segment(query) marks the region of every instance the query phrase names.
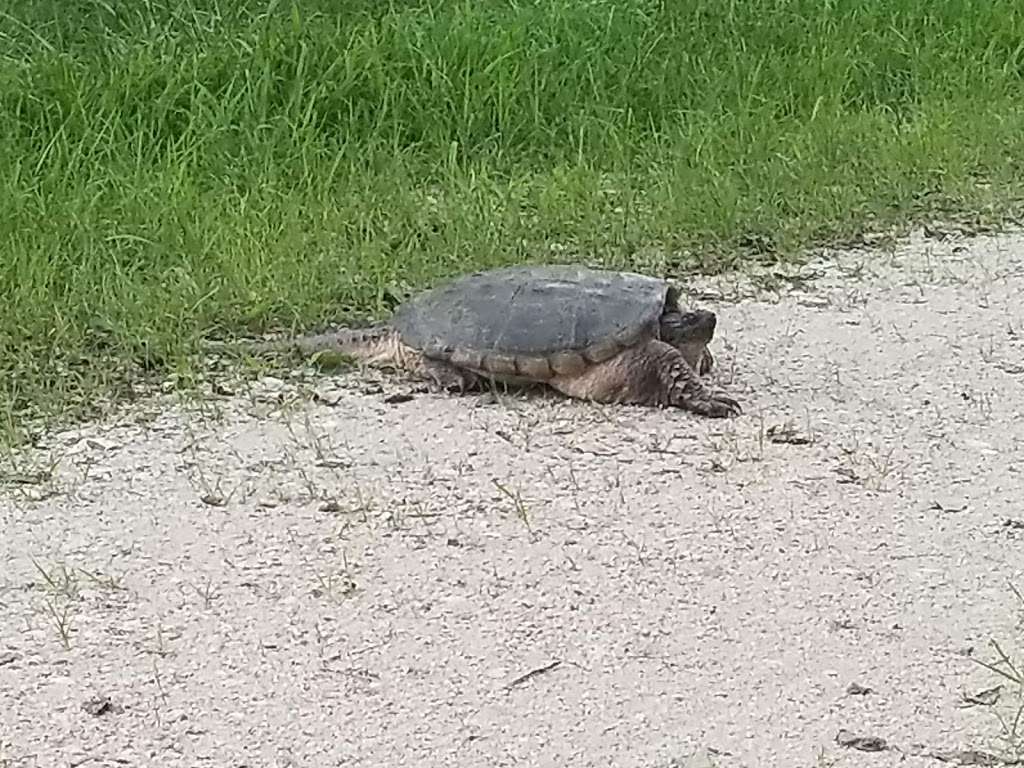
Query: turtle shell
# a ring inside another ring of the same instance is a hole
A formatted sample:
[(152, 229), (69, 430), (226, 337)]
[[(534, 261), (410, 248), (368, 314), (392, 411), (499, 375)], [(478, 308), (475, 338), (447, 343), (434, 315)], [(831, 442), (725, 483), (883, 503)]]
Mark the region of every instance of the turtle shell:
[(406, 301), (395, 311), (391, 323), (406, 344), (430, 357), (493, 376), (543, 381), (557, 374), (573, 374), (613, 356), (631, 345), (658, 336), (659, 320), (668, 302), (674, 302), (675, 291), (667, 281), (639, 274), (599, 270), (574, 265), (512, 266), (468, 274), (441, 284)]

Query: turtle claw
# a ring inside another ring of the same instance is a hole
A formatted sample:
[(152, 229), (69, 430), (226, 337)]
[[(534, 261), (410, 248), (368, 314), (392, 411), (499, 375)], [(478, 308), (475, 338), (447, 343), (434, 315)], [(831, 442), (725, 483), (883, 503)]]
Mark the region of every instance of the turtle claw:
[(739, 402), (723, 394), (713, 393), (708, 398), (690, 403), (687, 407), (691, 410), (700, 415), (713, 418), (726, 418), (739, 416), (743, 412)]

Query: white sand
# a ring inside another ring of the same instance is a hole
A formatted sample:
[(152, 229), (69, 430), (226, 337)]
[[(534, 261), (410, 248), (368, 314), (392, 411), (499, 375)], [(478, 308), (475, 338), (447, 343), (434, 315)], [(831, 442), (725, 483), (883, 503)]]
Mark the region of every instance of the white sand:
[[(1022, 608), (1007, 583), (1024, 588), (1024, 234), (970, 240), (913, 238), (890, 252), (834, 252), (801, 270), (818, 278), (761, 291), (730, 277), (699, 282), (723, 298), (693, 300), (719, 312), (716, 382), (743, 403), (745, 416), (726, 422), (646, 409), (599, 407), (554, 396), (487, 398), (418, 394), (408, 402), (387, 404), (385, 395), (410, 391), (409, 383), (385, 378), (380, 392), (357, 374), (314, 382), (335, 405), (312, 402), (290, 384), (210, 400), (202, 410), (155, 402), (133, 408), (120, 419), (52, 436), (20, 471), (58, 461), (52, 483), (3, 486), (0, 503), (0, 767), (67, 766), (573, 766), (661, 768), (673, 766), (942, 766), (928, 751), (1005, 751), (998, 720), (1022, 702), (1008, 684), (995, 707), (963, 705), (962, 697), (1001, 682), (965, 656), (994, 660), (991, 638), (1024, 662)], [(871, 754), (836, 743), (839, 731), (885, 739), (891, 749)], [(773, 442), (767, 431), (788, 424), (812, 444)], [(82, 704), (107, 696), (112, 709), (91, 715)], [(518, 677), (555, 662), (561, 664), (510, 687)], [(874, 689), (864, 696), (846, 693), (851, 682)]]

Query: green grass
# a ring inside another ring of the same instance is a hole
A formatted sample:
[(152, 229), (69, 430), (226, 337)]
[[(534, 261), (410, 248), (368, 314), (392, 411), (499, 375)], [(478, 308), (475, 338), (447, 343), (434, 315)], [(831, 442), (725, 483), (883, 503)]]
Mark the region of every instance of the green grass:
[(66, 415), (146, 374), (189, 376), (198, 337), (379, 316), (405, 291), (466, 268), (529, 260), (574, 259), (675, 273), (742, 263), (750, 237), (768, 245), (770, 258), (789, 258), (805, 245), (916, 217), (1010, 210), (1020, 197), (1024, 148), (1024, 6), (1016, 0), (737, 0), (484, 2), (313, 0), (297, 4), (210, 0), (9, 0), (0, 13), (0, 414), (12, 428), (24, 414)]

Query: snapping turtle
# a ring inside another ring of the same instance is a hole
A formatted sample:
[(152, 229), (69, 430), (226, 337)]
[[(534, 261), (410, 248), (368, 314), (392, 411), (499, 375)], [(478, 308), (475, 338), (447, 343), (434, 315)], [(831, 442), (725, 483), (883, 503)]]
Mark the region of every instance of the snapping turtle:
[(325, 350), (337, 351), (368, 364), (408, 370), (445, 388), (470, 389), (487, 380), (518, 384), (545, 384), (570, 397), (601, 402), (680, 407), (711, 418), (737, 415), (741, 408), (735, 400), (709, 390), (698, 377), (711, 369), (714, 360), (707, 348), (716, 327), (716, 315), (708, 310), (684, 311), (678, 307), (679, 291), (667, 281), (637, 274), (563, 265), (508, 267), (464, 275), (416, 295), (400, 305), (386, 324), (359, 330), (346, 329), (292, 339), (284, 344), (307, 354)]

